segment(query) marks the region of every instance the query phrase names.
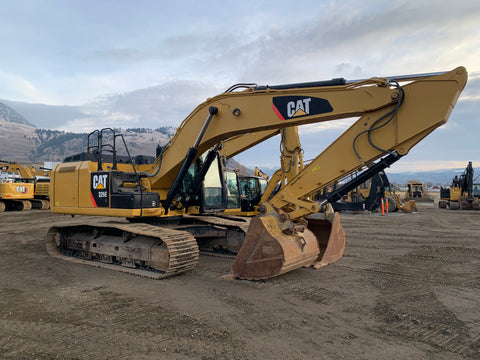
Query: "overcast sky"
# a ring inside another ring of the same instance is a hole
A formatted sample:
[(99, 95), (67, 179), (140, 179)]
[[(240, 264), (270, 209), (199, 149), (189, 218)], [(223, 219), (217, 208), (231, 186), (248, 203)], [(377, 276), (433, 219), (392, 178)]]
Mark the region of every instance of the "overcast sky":
[[(409, 154), (410, 160), (402, 159), (400, 163), (430, 167), (435, 163), (458, 162), (463, 168), (468, 160), (480, 162), (478, 151), (480, 83), (480, 4), (478, 0), (460, 1), (303, 1), (259, 0), (225, 1), (84, 0), (80, 1), (58, 0), (2, 0), (1, 4), (2, 18), (0, 22), (0, 99), (55, 105), (80, 105), (95, 101), (101, 97), (169, 84), (192, 84), (196, 95), (189, 94), (190, 103), (199, 103), (238, 82), (255, 82), (261, 84), (277, 84), (344, 77), (348, 79), (443, 71), (462, 65), (469, 71), (469, 83), (447, 125), (434, 133)], [(318, 152), (314, 146), (321, 140), (327, 145), (338, 135), (335, 129), (311, 128), (308, 132), (301, 132), (307, 158)], [(268, 167), (278, 161), (278, 139), (264, 146), (271, 158), (262, 160)], [(176, 86), (177, 93), (170, 94), (173, 109), (181, 108), (183, 87)], [(245, 154), (241, 159), (248, 163), (253, 156), (259, 162), (256, 151)], [(445, 146), (462, 147), (462, 152), (450, 153)], [(177, 126), (188, 113), (179, 109)], [(470, 123), (458, 125), (462, 120)], [(118, 124), (126, 128), (130, 124)]]

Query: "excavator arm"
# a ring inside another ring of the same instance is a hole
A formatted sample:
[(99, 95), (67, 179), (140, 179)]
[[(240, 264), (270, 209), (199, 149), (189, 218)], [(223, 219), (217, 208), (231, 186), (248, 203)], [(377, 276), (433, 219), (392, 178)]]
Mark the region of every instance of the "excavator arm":
[[(449, 87), (446, 80), (442, 91), (437, 85), (437, 78), (432, 78), (408, 84), (400, 88), (392, 96), (400, 96), (399, 101), (394, 109), (380, 109), (363, 115), (331, 145), (306, 166), (303, 170), (269, 201), (273, 207), (281, 209), (289, 207), (299, 199), (303, 199), (309, 194), (323, 188), (384, 156), (389, 154), (398, 158), (407, 154), (410, 149), (436, 128), (445, 123), (454, 105), (462, 87), (459, 81), (456, 86)], [(303, 208), (290, 213), (290, 218), (294, 219), (306, 215), (312, 211), (316, 213), (317, 209)]]
[[(296, 231), (299, 219), (320, 210), (320, 204), (307, 197), (349, 174), (368, 166), (363, 176), (368, 177), (380, 171), (408, 153), (411, 148), (436, 128), (446, 122), (466, 82), (466, 71), (461, 67), (452, 72), (442, 75), (411, 82), (404, 86), (395, 83), (397, 91), (391, 97), (397, 100), (396, 104), (386, 108), (381, 108), (363, 114), (348, 130), (297, 174), (289, 178), (287, 183), (282, 183), (281, 189), (260, 207), (261, 217), (252, 220), (246, 240), (233, 265), (232, 272), (239, 277), (252, 277), (263, 272), (288, 271), (287, 259), (296, 257), (291, 255), (283, 255), (281, 268), (274, 256), (268, 262), (262, 249), (271, 247), (272, 239), (280, 239), (282, 234), (289, 233), (299, 235)], [(313, 231), (320, 245), (320, 256), (313, 262), (318, 268), (337, 260), (343, 255), (344, 237), (337, 213), (330, 225), (325, 231), (326, 222), (309, 219), (308, 228)], [(277, 252), (283, 254), (296, 253), (290, 247), (277, 240), (283, 249)], [(304, 244), (309, 244), (307, 230), (301, 229)], [(298, 143), (293, 133), (289, 138), (294, 140), (293, 144)], [(386, 155), (388, 156), (375, 164), (374, 161)], [(350, 188), (342, 189), (345, 193), (356, 184), (351, 184)], [(262, 256), (255, 255), (262, 251)], [(284, 150), (282, 158), (286, 158)], [(453, 80), (450, 86), (446, 84)], [(294, 161), (299, 162), (298, 156)], [(274, 178), (280, 175), (275, 173)], [(260, 261), (255, 261), (256, 256)]]
[[(413, 145), (446, 121), (466, 81), (466, 71), (462, 66), (448, 73), (397, 77), (391, 79), (375, 78), (349, 83), (343, 79), (324, 82), (265, 87), (251, 87), (243, 91), (220, 94), (200, 105), (187, 117), (163, 151), (161, 166), (149, 180), (150, 188), (168, 199), (164, 205), (170, 206), (182, 178), (191, 164), (198, 156), (214, 146), (223, 143), (223, 154), (228, 157), (239, 153), (278, 133), (281, 128), (359, 116), (359, 120), (318, 159), (313, 167), (318, 176), (318, 166), (322, 166), (323, 179), (322, 183), (334, 181), (386, 153), (395, 150), (401, 155), (405, 154)], [(288, 198), (305, 196), (305, 188), (310, 193), (312, 182), (303, 176), (298, 179), (294, 191)], [(403, 87), (405, 96), (401, 96), (401, 88), (397, 86), (396, 78), (411, 82)], [(339, 147), (342, 153), (341, 170), (330, 165), (337, 162)], [(354, 149), (344, 161), (343, 156), (344, 149)], [(382, 126), (393, 112), (393, 119)], [(290, 194), (293, 185), (283, 190)], [(356, 149), (361, 149), (360, 155)]]
[[(167, 145), (163, 155), (161, 168), (157, 175), (151, 179), (152, 187), (169, 189), (179, 171), (188, 152), (190, 144), (194, 144), (198, 154), (202, 154), (215, 145), (239, 135), (251, 134), (235, 153), (243, 151), (277, 133), (279, 129), (290, 126), (308, 124), (356, 116), (390, 107), (397, 102), (394, 94), (396, 90), (386, 85), (386, 80), (373, 79), (351, 85), (319, 86), (300, 88), (295, 87), (283, 89), (265, 88), (250, 89), (240, 92), (225, 93), (208, 100), (192, 112), (182, 124), (175, 135)], [(209, 119), (208, 123), (200, 119)], [(263, 135), (259, 138), (258, 131)], [(215, 109), (213, 116), (210, 112)]]
[[(339, 117), (353, 116), (353, 103), (362, 108), (365, 93), (369, 94), (379, 102), (367, 108), (363, 107), (363, 113), (355, 123), (324, 151), (320, 154), (280, 191), (270, 201), (271, 205), (277, 208), (284, 208), (302, 198), (325, 187), (373, 162), (384, 155), (390, 154), (401, 157), (432, 131), (446, 122), (466, 82), (466, 70), (461, 67), (450, 72), (430, 77), (416, 76), (400, 78), (404, 81), (410, 81), (406, 86), (390, 88), (380, 80), (369, 80), (343, 86), (344, 94), (338, 89), (323, 89), (322, 97), (332, 104), (342, 104), (338, 107), (346, 110), (343, 114), (339, 111)], [(256, 144), (259, 137), (266, 138), (276, 135), (280, 132), (276, 130), (237, 136), (224, 142), (224, 147), (221, 152), (224, 157), (232, 157)], [(329, 113), (314, 116), (317, 122), (332, 118), (334, 114)], [(350, 109), (344, 104), (345, 98), (361, 91), (359, 97), (350, 97)], [(305, 210), (303, 214), (291, 215), (295, 218), (305, 215), (310, 210)], [(310, 117), (305, 117), (301, 123), (311, 123)], [(295, 120), (282, 125), (287, 126), (298, 124)], [(381, 92), (382, 96), (378, 97), (374, 95), (372, 90)], [(371, 87), (372, 81), (377, 86)], [(360, 115), (359, 108), (355, 115)], [(339, 91), (343, 96), (337, 97)]]

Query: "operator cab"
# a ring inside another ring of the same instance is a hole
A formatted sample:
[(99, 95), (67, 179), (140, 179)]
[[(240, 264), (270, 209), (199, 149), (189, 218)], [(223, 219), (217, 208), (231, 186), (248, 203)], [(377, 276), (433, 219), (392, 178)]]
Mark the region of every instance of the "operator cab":
[[(201, 207), (200, 212), (215, 212), (224, 211), (228, 209), (240, 209), (240, 201), (239, 180), (236, 172), (228, 169), (223, 166), (220, 157), (217, 153), (209, 165), (206, 152), (195, 162), (190, 167), (183, 180), (182, 192), (184, 197), (190, 195), (192, 199), (188, 203), (188, 205), (195, 205)], [(205, 166), (208, 167), (201, 186), (198, 192), (192, 196), (196, 182), (200, 175), (200, 169)]]
[(241, 176), (239, 180), (240, 180), (241, 195), (241, 210), (245, 212), (254, 211), (254, 207), (259, 205), (262, 196), (268, 184), (267, 180), (263, 177), (249, 176)]

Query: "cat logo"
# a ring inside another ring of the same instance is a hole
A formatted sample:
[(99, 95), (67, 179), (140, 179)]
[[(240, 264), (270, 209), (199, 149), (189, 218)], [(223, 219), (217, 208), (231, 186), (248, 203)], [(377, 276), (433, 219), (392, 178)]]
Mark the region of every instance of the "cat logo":
[(91, 181), (90, 196), (93, 207), (109, 207), (109, 172), (105, 171), (101, 171), (97, 172), (91, 172)]
[(301, 117), (321, 114), (334, 111), (328, 100), (320, 98), (304, 96), (280, 96), (278, 97), (274, 97), (272, 106), (273, 110), (280, 120), (283, 120)]
[(93, 175), (92, 179), (92, 183), (93, 189), (99, 190), (103, 190), (107, 188), (108, 174), (101, 174), (99, 175)]
[(293, 117), (309, 115), (310, 113), (310, 106), (309, 106), (312, 99), (310, 98), (306, 98), (304, 99), (300, 99), (295, 102), (296, 101), (291, 101), (287, 103), (287, 111), (288, 117)]
[(17, 186), (16, 189), (17, 193), (25, 194), (27, 193), (27, 189), (26, 186)]

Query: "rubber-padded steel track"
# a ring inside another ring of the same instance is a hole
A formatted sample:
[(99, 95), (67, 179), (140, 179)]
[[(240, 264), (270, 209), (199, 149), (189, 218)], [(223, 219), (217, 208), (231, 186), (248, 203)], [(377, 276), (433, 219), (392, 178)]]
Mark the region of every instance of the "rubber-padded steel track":
[[(145, 224), (135, 223), (131, 224), (111, 222), (107, 222), (89, 225), (55, 226), (50, 228), (46, 236), (46, 246), (47, 250), (51, 256), (72, 262), (129, 273), (154, 279), (160, 279), (178, 274), (195, 268), (198, 261), (199, 255), (198, 246), (194, 237), (187, 232)], [(111, 229), (116, 229), (134, 234), (146, 236), (159, 239), (167, 246), (169, 256), (168, 267), (164, 272), (151, 271), (146, 269), (125, 267), (120, 265), (100, 262), (66, 255), (57, 247), (56, 241), (56, 237), (60, 235), (62, 231), (67, 231), (71, 232), (82, 227), (101, 230), (106, 228)]]

